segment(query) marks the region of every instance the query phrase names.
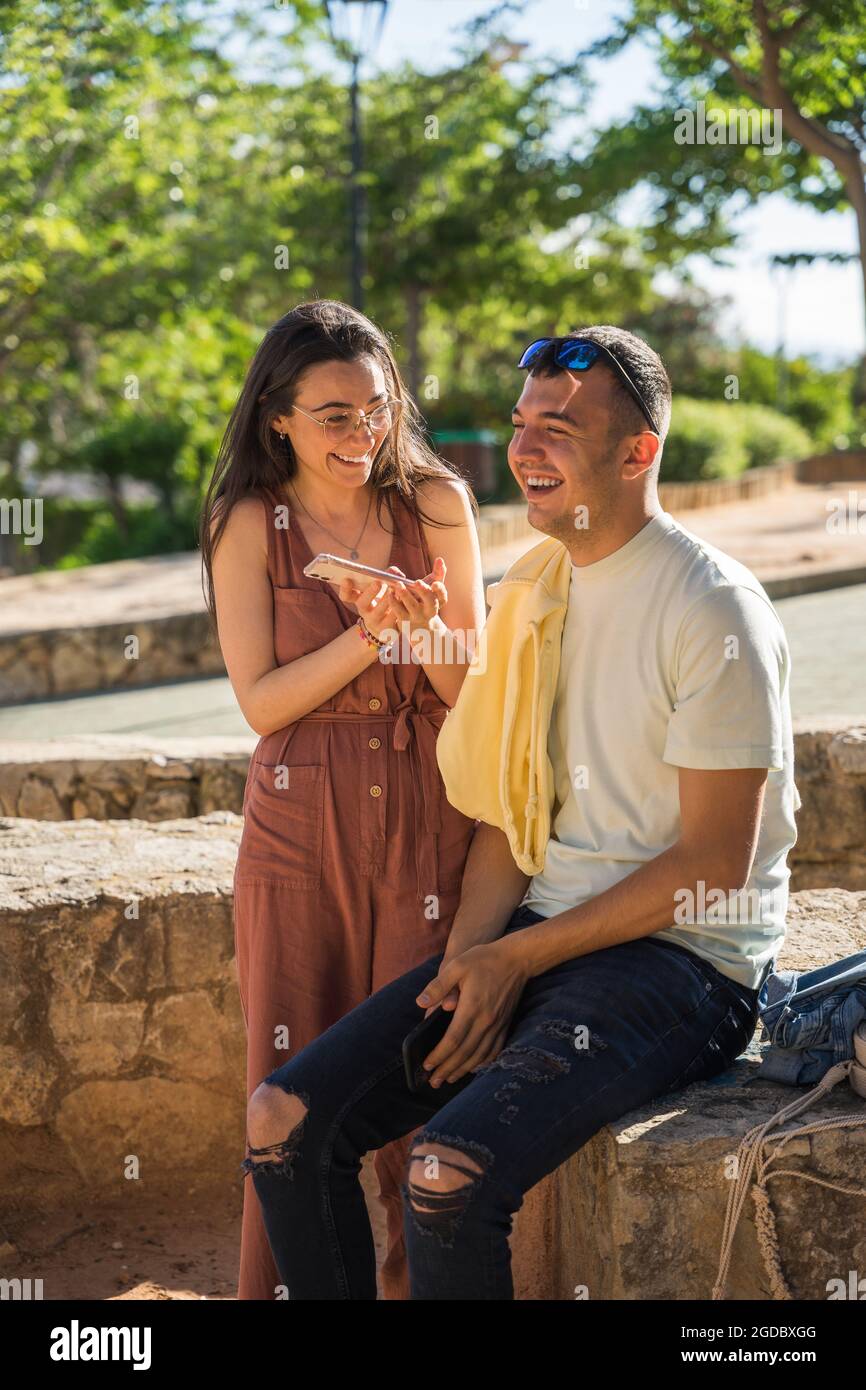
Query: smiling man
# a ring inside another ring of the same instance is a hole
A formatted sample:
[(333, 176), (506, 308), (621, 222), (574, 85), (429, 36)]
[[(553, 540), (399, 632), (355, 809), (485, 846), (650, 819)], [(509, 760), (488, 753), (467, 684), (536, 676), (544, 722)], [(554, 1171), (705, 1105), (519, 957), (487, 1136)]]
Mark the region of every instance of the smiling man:
[[(635, 335), (604, 325), (530, 344), (518, 364), (528, 373), (515, 409), (508, 463), (526, 498), (530, 524), (546, 538), (511, 568), (500, 585), (520, 594), (520, 621), (491, 614), (486, 635), (509, 653), (541, 613), (560, 612), (559, 659), (545, 742), (551, 782), (550, 830), (540, 870), (528, 873), (513, 828), (526, 806), (507, 805), (476, 829), (447, 949), (375, 994), (262, 1084), (252, 1098), (249, 1116), (252, 1172), (278, 1267), (292, 1298), (375, 1298), (373, 1245), (358, 1176), (361, 1155), (419, 1126), (403, 1196), (413, 1299), (508, 1299), (512, 1297), (508, 1234), (524, 1194), (607, 1124), (663, 1093), (722, 1072), (744, 1048), (755, 1026), (758, 991), (784, 937), (789, 850), (796, 836), (787, 642), (761, 584), (742, 565), (692, 535), (659, 507), (656, 484), (671, 411), (671, 383), (657, 354)], [(468, 756), (481, 724), (496, 722), (504, 695), (494, 664), (468, 681), (452, 713)], [(453, 1013), (447, 1032), (426, 1058), (429, 1080), (414, 1092), (406, 1089), (401, 1044), (421, 1015), (438, 1007)], [(515, 729), (537, 725), (538, 690), (510, 691), (518, 706)], [(499, 797), (514, 770), (501, 765), (486, 769)], [(454, 777), (456, 805), (476, 794)], [(505, 739), (506, 757), (523, 759), (528, 750)], [(563, 593), (551, 596), (547, 577), (553, 571)]]

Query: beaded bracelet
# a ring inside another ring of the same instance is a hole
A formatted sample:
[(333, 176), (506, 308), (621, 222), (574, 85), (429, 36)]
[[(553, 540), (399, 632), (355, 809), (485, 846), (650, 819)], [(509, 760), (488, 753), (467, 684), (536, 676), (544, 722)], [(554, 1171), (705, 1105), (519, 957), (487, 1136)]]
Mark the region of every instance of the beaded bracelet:
[(360, 635), (362, 639), (367, 645), (379, 650), (391, 644), (388, 640), (381, 640), (368, 630), (362, 616), (358, 616), (356, 624)]

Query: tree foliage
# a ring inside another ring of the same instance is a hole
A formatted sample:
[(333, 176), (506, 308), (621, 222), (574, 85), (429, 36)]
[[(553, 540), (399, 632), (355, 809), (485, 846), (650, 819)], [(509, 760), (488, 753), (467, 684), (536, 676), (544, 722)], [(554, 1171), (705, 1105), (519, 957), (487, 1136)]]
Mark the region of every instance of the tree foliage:
[[(143, 477), (157, 488), (166, 515), (190, 516), (250, 358), (265, 329), (295, 302), (318, 296), (348, 297), (350, 251), (347, 209), (351, 168), (346, 70), (310, 47), (327, 35), (318, 0), (264, 7), (235, 0), (9, 0), (0, 42), (0, 457), (4, 494), (13, 495), (30, 455), (42, 470), (88, 470), (103, 479), (116, 526), (133, 536), (119, 475)], [(583, 54), (566, 63), (524, 55), (509, 41), (508, 24), (520, 7), (507, 0), (466, 25), (460, 53), (428, 73), (409, 64), (368, 75), (362, 89), (368, 229), (367, 311), (389, 331), (430, 426), (502, 427), (519, 386), (517, 353), (532, 337), (594, 321), (614, 321), (672, 342), (699, 304), (689, 290), (665, 317), (668, 298), (652, 287), (658, 266), (675, 267), (690, 250), (723, 248), (733, 236), (723, 215), (733, 187), (754, 198), (768, 186), (795, 186), (818, 206), (836, 207), (846, 196), (827, 163), (793, 142), (775, 162), (749, 148), (685, 149), (671, 141), (668, 106), (641, 105), (632, 123), (601, 132), (589, 151), (562, 144), (563, 124), (592, 110)], [(752, 67), (759, 57), (751, 31), (737, 29), (739, 6), (716, 0), (675, 20), (650, 0), (635, 0), (634, 13), (608, 43), (609, 51), (655, 24), (671, 99), (703, 89), (734, 100), (737, 80), (681, 30), (709, 10), (732, 28), (737, 60)], [(862, 73), (845, 77), (821, 46), (831, 23), (844, 38), (853, 23), (847, 0), (832, 0), (832, 17), (803, 19), (792, 81), (805, 92), (815, 73), (814, 118), (833, 126), (860, 100)], [(656, 189), (655, 217), (636, 229), (619, 224), (618, 197), (642, 179)]]
[[(591, 154), (587, 184), (595, 206), (642, 183), (651, 190), (643, 246), (673, 259), (733, 243), (735, 228), (725, 212), (779, 191), (822, 212), (852, 208), (857, 222), (866, 311), (866, 34), (862, 0), (698, 0), (631, 0), (630, 10), (605, 39), (587, 49), (583, 57), (611, 56), (639, 35), (657, 55), (664, 83), (656, 101), (640, 103), (633, 117), (602, 132)], [(779, 114), (782, 135), (780, 151), (774, 157), (758, 143), (678, 144), (672, 139), (677, 112), (700, 101), (726, 112), (745, 106)]]

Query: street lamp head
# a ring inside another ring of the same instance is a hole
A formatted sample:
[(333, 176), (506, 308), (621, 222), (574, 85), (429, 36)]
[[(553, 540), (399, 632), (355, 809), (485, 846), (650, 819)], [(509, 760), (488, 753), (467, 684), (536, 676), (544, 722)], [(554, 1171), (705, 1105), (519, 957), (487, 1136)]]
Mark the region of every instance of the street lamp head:
[(337, 47), (347, 50), (354, 61), (373, 55), (380, 37), (390, 0), (324, 0), (326, 13), (332, 38)]

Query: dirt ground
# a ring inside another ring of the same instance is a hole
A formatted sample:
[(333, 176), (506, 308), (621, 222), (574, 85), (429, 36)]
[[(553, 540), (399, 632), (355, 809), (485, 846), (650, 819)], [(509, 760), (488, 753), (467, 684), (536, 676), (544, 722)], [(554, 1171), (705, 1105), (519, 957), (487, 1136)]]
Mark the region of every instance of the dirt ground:
[[(5, 1210), (0, 1231), (0, 1272), (5, 1278), (42, 1278), (44, 1300), (232, 1300), (236, 1298), (242, 1202), (241, 1180), (222, 1189), (180, 1186), (158, 1191), (135, 1182), (118, 1201), (89, 1205), (83, 1200), (60, 1211), (38, 1214)], [(384, 1223), (375, 1178), (366, 1162), (361, 1175), (371, 1217), (379, 1264), (382, 1260)]]

